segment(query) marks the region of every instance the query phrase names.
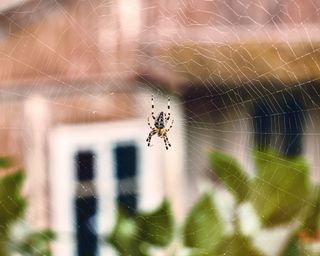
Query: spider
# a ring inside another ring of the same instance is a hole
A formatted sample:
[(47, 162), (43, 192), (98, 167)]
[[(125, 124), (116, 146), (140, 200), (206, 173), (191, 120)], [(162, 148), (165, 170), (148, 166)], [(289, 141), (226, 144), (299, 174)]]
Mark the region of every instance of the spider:
[(148, 146), (150, 146), (152, 136), (156, 134), (161, 138), (163, 138), (165, 144), (166, 150), (168, 150), (168, 146), (171, 147), (171, 145), (168, 139), (167, 134), (172, 127), (173, 126), (173, 122), (174, 120), (173, 119), (169, 128), (166, 128), (167, 124), (170, 119), (170, 98), (168, 98), (168, 113), (166, 114), (165, 112), (161, 111), (156, 118), (154, 115), (154, 109), (153, 94), (151, 98), (152, 106), (152, 110), (151, 115), (154, 121), (154, 127), (151, 126), (148, 116), (148, 124), (151, 130), (146, 141), (148, 142)]

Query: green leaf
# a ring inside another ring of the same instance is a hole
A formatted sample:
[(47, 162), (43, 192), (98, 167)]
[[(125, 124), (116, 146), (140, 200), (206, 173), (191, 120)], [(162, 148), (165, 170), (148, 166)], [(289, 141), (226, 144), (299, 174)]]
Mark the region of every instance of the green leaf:
[(300, 246), (299, 243), (299, 239), (297, 235), (298, 234), (293, 234), (293, 235), (289, 240), (287, 244), (285, 245), (283, 250), (280, 254), (280, 256), (300, 256), (301, 254)]
[(228, 189), (233, 193), (238, 202), (245, 200), (249, 193), (249, 179), (236, 160), (225, 154), (220, 152), (212, 152), (209, 157), (212, 169), (226, 187)]
[(320, 227), (320, 186), (318, 183), (314, 188), (312, 192), (311, 200), (308, 203), (305, 213), (303, 224), (302, 226), (303, 232), (306, 232), (310, 237), (315, 236), (318, 234)]
[(0, 157), (0, 168), (7, 168), (11, 166), (12, 164), (12, 159), (7, 157)]
[(118, 251), (121, 256), (133, 255), (138, 256), (146, 256), (145, 248), (144, 248), (142, 240), (139, 239), (138, 232), (138, 228), (134, 218), (130, 217), (123, 211), (120, 208), (118, 211), (117, 221), (115, 226), (111, 234), (107, 237), (107, 241), (115, 247)]
[(142, 213), (137, 215), (136, 220), (140, 239), (153, 245), (160, 246), (166, 246), (172, 241), (174, 225), (173, 220), (172, 213), (169, 202), (165, 200), (158, 209), (151, 213)]
[(218, 256), (213, 252), (208, 252), (208, 251), (201, 249), (203, 250), (199, 249), (193, 249), (189, 252), (190, 253), (186, 255), (191, 256)]
[[(23, 239), (18, 241), (14, 240), (10, 240), (10, 233), (12, 224), (22, 217), (26, 206), (26, 200), (21, 195), (21, 190), (24, 179), (24, 172), (21, 170), (1, 177), (0, 180), (0, 250), (0, 256), (9, 256), (13, 251), (25, 256), (50, 256), (50, 251), (49, 242), (55, 237), (51, 230), (45, 230), (38, 232), (28, 233)], [(8, 167), (12, 162), (7, 158), (0, 158), (0, 167)]]
[(307, 163), (303, 158), (299, 157), (287, 159), (275, 154), (260, 152), (256, 152), (255, 157), (257, 169), (257, 174), (251, 187), (251, 191), (250, 200), (259, 215), (264, 226), (270, 227), (275, 225), (287, 223), (293, 219), (306, 204), (309, 193), (310, 182), (309, 179), (309, 169)]
[(5, 256), (9, 255), (8, 248), (8, 234), (10, 229), (10, 225), (21, 217), (24, 211), (26, 203), (24, 199), (20, 194), (22, 183), (24, 179), (24, 175), (22, 171), (19, 171), (2, 177), (0, 179), (0, 224), (1, 222), (0, 229), (0, 255)]
[(220, 242), (223, 238), (224, 232), (223, 225), (217, 212), (215, 207), (209, 194), (204, 194), (194, 206), (188, 216), (185, 224), (183, 232), (184, 238), (184, 244), (188, 247), (196, 248), (209, 252), (213, 250)]
[(224, 240), (216, 251), (215, 254), (211, 254), (209, 255), (226, 256), (242, 256), (246, 255), (247, 256), (263, 256), (263, 254), (257, 249), (253, 246), (250, 239), (242, 235), (236, 234), (234, 234), (234, 235)]
[(13, 250), (23, 255), (34, 256), (47, 256), (51, 255), (50, 250), (49, 242), (55, 238), (55, 234), (50, 230), (42, 230), (44, 231), (39, 231), (30, 233), (25, 236), (20, 242), (14, 241), (10, 241), (12, 249)]
[(26, 204), (25, 199), (20, 195), (23, 179), (24, 181), (24, 175), (23, 171), (19, 171), (5, 176), (0, 179), (0, 221), (1, 225), (0, 228), (0, 232), (2, 235), (6, 235), (8, 230), (9, 225), (14, 221), (20, 218), (24, 212)]
[(1, 240), (6, 238), (2, 238), (0, 235), (1, 242), (0, 240), (0, 256), (10, 256), (10, 254), (7, 247), (6, 242), (5, 240)]

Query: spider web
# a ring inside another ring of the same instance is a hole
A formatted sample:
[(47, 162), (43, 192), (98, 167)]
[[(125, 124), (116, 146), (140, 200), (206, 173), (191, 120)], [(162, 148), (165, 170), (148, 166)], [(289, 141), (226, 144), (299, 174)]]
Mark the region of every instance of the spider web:
[[(218, 150), (228, 153), (238, 160), (252, 178), (255, 174), (252, 159), (253, 150), (259, 143), (285, 154), (303, 155), (308, 161), (313, 182), (319, 182), (319, 100), (319, 40), (320, 4), (317, 0), (299, 1), (279, 0), (257, 1), (239, 0), (217, 1), (137, 1), (92, 1), (50, 1), (38, 0), (26, 7), (18, 7), (2, 15), (1, 77), (4, 85), (0, 90), (2, 102), (9, 101), (9, 110), (2, 121), (1, 130), (6, 134), (11, 134), (9, 153), (30, 156), (36, 153), (29, 144), (35, 133), (41, 133), (49, 127), (52, 120), (46, 119), (46, 111), (35, 114), (44, 124), (35, 127), (23, 121), (24, 114), (19, 110), (19, 102), (31, 102), (30, 110), (47, 106), (57, 109), (71, 111), (85, 117), (85, 122), (98, 122), (105, 119), (103, 107), (116, 113), (113, 118), (127, 118), (136, 113), (142, 118), (147, 118), (151, 111), (150, 96), (154, 93), (156, 110), (166, 109), (166, 99), (169, 94), (173, 99), (171, 106), (175, 122), (168, 138), (174, 140), (176, 128), (183, 130), (186, 156), (184, 160), (186, 184), (185, 208), (189, 208), (203, 192), (212, 189), (219, 195), (215, 197), (220, 210), (228, 219), (232, 218), (229, 211), (233, 203), (228, 193), (221, 186), (211, 172), (207, 156), (210, 150)], [(130, 94), (134, 85), (143, 93), (145, 101), (133, 104)], [(246, 222), (250, 234), (256, 228), (255, 223)], [(164, 145), (153, 137), (154, 145), (150, 150)], [(40, 180), (30, 181), (29, 188), (36, 184), (45, 186)], [(266, 248), (265, 255), (276, 255), (277, 251)], [(46, 30), (57, 31), (52, 39)], [(180, 109), (182, 114), (175, 117), (175, 109)], [(249, 219), (250, 213), (245, 211), (243, 219)], [(175, 154), (174, 143), (168, 154)], [(19, 143), (26, 143), (25, 149), (20, 149)], [(132, 77), (139, 78), (133, 86)], [(46, 211), (50, 217), (50, 207)], [(33, 120), (36, 125), (41, 121)], [(264, 243), (258, 240), (258, 246)], [(146, 120), (146, 137), (148, 132)]]

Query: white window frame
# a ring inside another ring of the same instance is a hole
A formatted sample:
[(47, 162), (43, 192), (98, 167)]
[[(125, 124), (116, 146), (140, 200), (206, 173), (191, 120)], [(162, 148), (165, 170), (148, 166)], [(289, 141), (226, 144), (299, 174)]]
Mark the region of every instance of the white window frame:
[[(81, 150), (92, 150), (96, 156), (95, 161), (96, 167), (94, 177), (94, 182), (96, 185), (97, 201), (98, 205), (97, 210), (98, 214), (97, 219), (97, 231), (99, 235), (107, 235), (112, 229), (116, 219), (116, 184), (114, 175), (113, 150), (117, 145), (133, 143), (137, 146), (138, 152), (138, 172), (137, 176), (138, 200), (138, 208), (144, 210), (153, 209), (159, 205), (164, 198), (165, 190), (165, 172), (163, 172), (165, 165), (164, 147), (151, 149), (146, 146), (145, 141), (149, 131), (147, 130), (145, 120), (134, 120), (130, 121), (111, 122), (94, 124), (67, 125), (54, 128), (49, 135), (49, 189), (51, 221), (51, 227), (57, 234), (57, 238), (53, 245), (53, 255), (76, 255), (74, 201), (76, 194), (76, 172), (74, 162), (74, 154)], [(115, 255), (109, 247), (98, 244), (98, 254), (102, 256), (107, 255)]]

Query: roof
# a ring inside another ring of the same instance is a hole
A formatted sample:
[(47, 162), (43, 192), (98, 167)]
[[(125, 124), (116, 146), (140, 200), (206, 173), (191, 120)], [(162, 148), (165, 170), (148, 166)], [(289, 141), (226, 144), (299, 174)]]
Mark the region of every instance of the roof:
[(291, 44), (260, 42), (246, 42), (220, 45), (204, 43), (186, 43), (161, 49), (158, 62), (167, 64), (168, 69), (172, 71), (178, 76), (184, 77), (185, 79), (196, 83), (237, 84), (243, 84), (258, 80), (262, 81), (265, 80), (289, 84), (311, 80), (320, 79), (320, 43), (307, 42)]
[[(193, 84), (209, 84), (235, 86), (242, 84), (267, 81), (281, 85), (290, 85), (320, 79), (320, 28), (311, 26), (305, 26), (301, 29), (293, 28), (285, 28), (272, 32), (268, 31), (256, 32), (252, 30), (246, 35), (240, 28), (232, 32), (229, 29), (228, 38), (223, 37), (218, 32), (218, 28), (213, 34), (211, 30), (203, 30), (203, 37), (194, 37), (195, 33), (188, 32), (189, 37), (182, 33), (177, 40), (172, 40), (173, 43), (163, 43), (159, 45), (156, 54), (156, 59), (159, 67), (168, 71), (174, 79), (170, 81), (187, 81)], [(176, 83), (175, 87), (180, 86)]]
[[(15, 80), (18, 84), (30, 84), (24, 81), (53, 81), (66, 83), (108, 77), (108, 73), (129, 74), (130, 79), (134, 76), (143, 81), (158, 82), (170, 88), (179, 89), (190, 83), (236, 86), (257, 81), (266, 81), (285, 85), (320, 79), (320, 27), (315, 24), (292, 25), (265, 27), (209, 26), (196, 30), (188, 27), (179, 32), (176, 28), (163, 30), (159, 29), (155, 38), (148, 38), (144, 46), (144, 37), (129, 39), (113, 24), (115, 16), (104, 6), (91, 6), (91, 1), (41, 0), (17, 1), (3, 1), (3, 13), (0, 18), (0, 29), (4, 27), (8, 29), (6, 36), (0, 37), (0, 79), (3, 85), (13, 85)], [(151, 56), (144, 56), (143, 46), (153, 47)]]

